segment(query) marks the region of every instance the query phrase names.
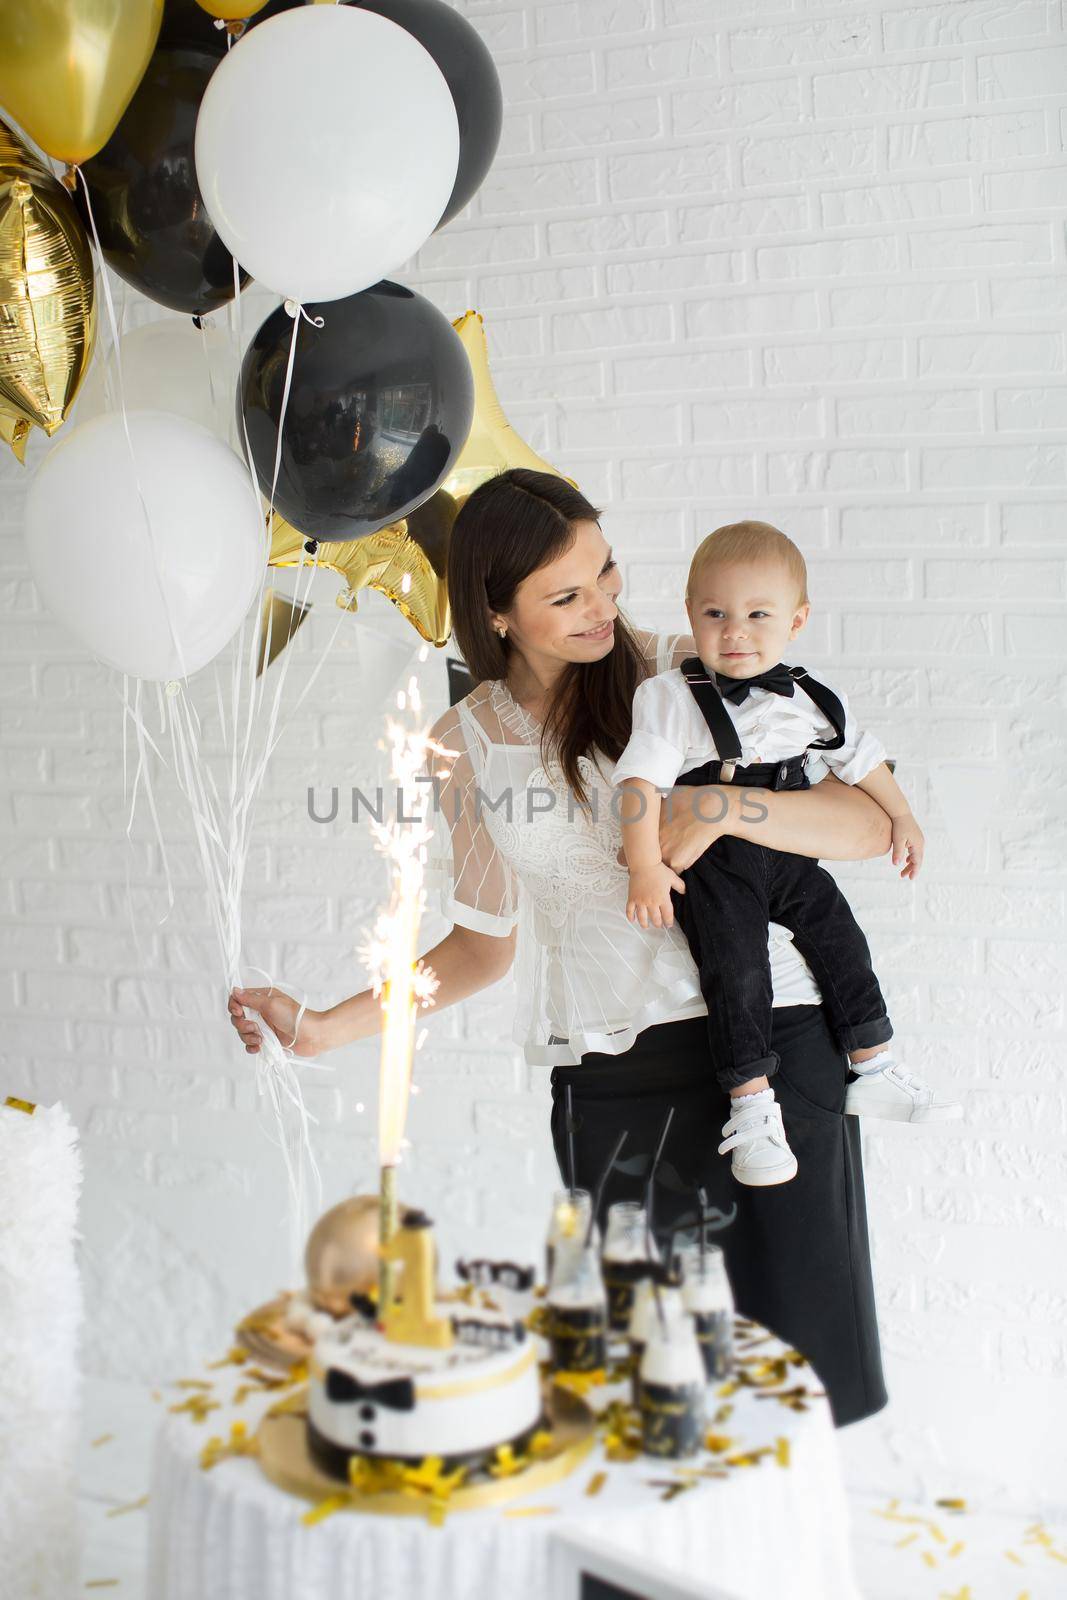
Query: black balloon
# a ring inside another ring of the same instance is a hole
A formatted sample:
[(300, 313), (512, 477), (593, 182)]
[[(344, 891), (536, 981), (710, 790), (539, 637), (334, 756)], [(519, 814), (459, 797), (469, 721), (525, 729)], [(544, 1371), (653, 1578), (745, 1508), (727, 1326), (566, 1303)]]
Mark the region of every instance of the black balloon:
[[(328, 543), (360, 538), (413, 512), (443, 481), (467, 439), (473, 418), (473, 379), (467, 354), (447, 318), (422, 296), (399, 284), (385, 280), (353, 296), (306, 307), (309, 317), (325, 319), (321, 329), (300, 318), (274, 501), (277, 511), (300, 532)], [(273, 477), (284, 388), (294, 324), (282, 307), (261, 325), (243, 360), (237, 399), (239, 424), (244, 423), (260, 487), (269, 495)]]
[(455, 104), (460, 134), (460, 149), (457, 176), (449, 202), (435, 230), (442, 228), (466, 206), (487, 175), (498, 147), (502, 125), (503, 103), (499, 78), (490, 52), (470, 23), (441, 0), (347, 0), (353, 6), (379, 14), (401, 26), (419, 42), (434, 59), (447, 82)]
[[(194, 135), (201, 98), (222, 55), (206, 47), (179, 45), (157, 49), (135, 94), (114, 133), (102, 150), (82, 165), (104, 258), (119, 276), (160, 305), (192, 315), (205, 315), (234, 298), (233, 259), (214, 229), (197, 184), (194, 157)], [(81, 185), (75, 196), (93, 238)]]

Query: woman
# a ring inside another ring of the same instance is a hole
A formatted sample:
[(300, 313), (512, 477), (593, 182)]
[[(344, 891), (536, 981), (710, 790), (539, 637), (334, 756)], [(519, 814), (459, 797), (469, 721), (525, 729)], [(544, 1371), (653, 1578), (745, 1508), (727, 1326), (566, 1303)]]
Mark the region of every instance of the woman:
[[(627, 873), (621, 859), (621, 830), (606, 777), (629, 737), (633, 691), (641, 678), (693, 654), (693, 641), (634, 631), (617, 607), (622, 583), (592, 506), (562, 478), (515, 469), (487, 482), (468, 499), (452, 531), (448, 572), (455, 636), (477, 687), (437, 721), (432, 736), (453, 755), (436, 784), (436, 826), (443, 845), (430, 862), (443, 880), (443, 907), (454, 926), (423, 958), (438, 976), (438, 1010), (498, 981), (517, 959), (520, 997), (515, 1032), (529, 1062), (552, 1066), (552, 1134), (562, 1172), (568, 1155), (563, 1104), (571, 1089), (577, 1183), (591, 1188), (623, 1128), (629, 1133), (622, 1163), (609, 1180), (604, 1201), (637, 1196), (668, 1110), (675, 1111), (655, 1207), (662, 1227), (694, 1214), (695, 1197), (737, 1217), (721, 1236), (739, 1308), (803, 1350), (826, 1385), (838, 1425), (869, 1415), (885, 1403), (872, 1289), (857, 1127), (842, 1115), (848, 1064), (832, 1042), (810, 973), (783, 929), (771, 930), (778, 1099), (801, 1172), (786, 1187), (742, 1188), (716, 1145), (729, 1108), (708, 1064), (705, 1006), (688, 946), (677, 927), (643, 927), (626, 919)], [(760, 794), (762, 821), (736, 790), (678, 787), (663, 814), (663, 859), (679, 871), (726, 833), (752, 837), (774, 848), (836, 860), (881, 854), (889, 847), (889, 819), (865, 794), (828, 778), (811, 790)], [(379, 1003), (367, 989), (322, 1012), (304, 1012), (294, 1049), (309, 1057), (379, 1030)], [(255, 1012), (289, 1045), (298, 1004), (277, 990), (235, 990), (228, 1009), (248, 1050), (258, 1050)]]

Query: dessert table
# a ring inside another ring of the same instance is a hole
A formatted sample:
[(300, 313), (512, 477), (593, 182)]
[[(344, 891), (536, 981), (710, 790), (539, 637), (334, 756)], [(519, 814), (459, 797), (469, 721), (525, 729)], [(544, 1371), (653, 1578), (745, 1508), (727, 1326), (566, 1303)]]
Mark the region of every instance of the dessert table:
[[(156, 1600), (410, 1600), (544, 1600), (553, 1594), (558, 1535), (582, 1534), (635, 1558), (653, 1558), (660, 1568), (737, 1600), (789, 1595), (789, 1600), (860, 1600), (851, 1568), (847, 1509), (830, 1413), (816, 1376), (802, 1358), (752, 1323), (738, 1323), (738, 1373), (709, 1390), (708, 1447), (690, 1461), (672, 1462), (632, 1454), (606, 1424), (569, 1476), (502, 1504), (450, 1512), (436, 1525), (422, 1515), (386, 1516), (327, 1502), (317, 1507), (269, 1482), (253, 1452), (259, 1419), (283, 1396), (297, 1390), (258, 1368), (215, 1364), (167, 1389), (154, 1452), (150, 1500), (148, 1592)], [(619, 1384), (588, 1389), (584, 1397), (598, 1414), (627, 1391)]]

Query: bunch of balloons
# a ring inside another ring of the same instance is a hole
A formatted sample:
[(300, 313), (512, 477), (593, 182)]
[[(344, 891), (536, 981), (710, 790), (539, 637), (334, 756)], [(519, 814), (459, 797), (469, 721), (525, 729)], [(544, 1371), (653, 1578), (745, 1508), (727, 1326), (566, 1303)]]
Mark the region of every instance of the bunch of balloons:
[[(502, 99), (494, 64), (478, 33), (442, 0), (347, 0), (342, 5), (260, 0), (0, 0), (0, 215), (0, 436), (22, 459), (31, 428), (54, 434), (79, 399), (74, 432), (46, 455), (28, 495), (27, 536), (32, 567), (43, 598), (98, 655), (134, 676), (166, 680), (197, 670), (231, 638), (271, 566), (301, 565), (310, 549), (347, 580), (339, 603), (354, 610), (358, 590), (372, 585), (391, 596), (425, 638), (443, 645), (450, 631), (444, 577), (448, 535), (460, 503), (480, 480), (512, 464), (547, 466), (508, 428), (492, 390), (481, 318), (470, 311), (453, 324), (426, 299), (390, 277), (468, 204), (489, 171), (501, 133)], [(89, 370), (99, 313), (91, 243), (119, 278), (175, 316), (120, 337), (107, 293), (116, 360)], [(252, 278), (284, 300), (247, 345), (237, 386), (218, 379), (229, 341), (207, 321)], [(268, 541), (258, 489), (278, 512)], [(61, 182), (47, 159), (68, 164)]]

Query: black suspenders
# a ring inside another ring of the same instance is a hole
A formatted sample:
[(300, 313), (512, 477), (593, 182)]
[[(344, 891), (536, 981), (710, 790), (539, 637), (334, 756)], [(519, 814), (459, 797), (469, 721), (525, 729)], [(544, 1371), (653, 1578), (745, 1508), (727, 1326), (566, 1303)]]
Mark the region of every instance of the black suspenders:
[[(680, 668), (707, 724), (722, 762), (730, 767), (729, 774), (723, 772), (723, 781), (730, 781), (733, 766), (741, 757), (742, 747), (735, 727), (713, 678), (709, 677), (700, 659), (696, 656), (684, 659)], [(844, 744), (845, 713), (840, 699), (826, 686), (810, 676), (803, 667), (797, 666), (788, 669), (796, 684), (808, 695), (835, 730), (835, 738), (811, 742), (807, 749), (838, 749)]]

